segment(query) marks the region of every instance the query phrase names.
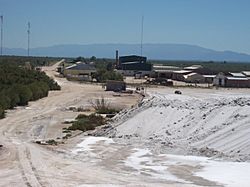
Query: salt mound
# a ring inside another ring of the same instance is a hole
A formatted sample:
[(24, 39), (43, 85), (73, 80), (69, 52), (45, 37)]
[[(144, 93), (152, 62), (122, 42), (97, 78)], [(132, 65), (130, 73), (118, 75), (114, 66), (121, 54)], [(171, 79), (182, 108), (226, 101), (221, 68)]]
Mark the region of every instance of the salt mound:
[(189, 154), (196, 154), (210, 156), (215, 156), (232, 158), (239, 161), (244, 160), (250, 160), (250, 99), (248, 95), (243, 96), (231, 95), (214, 95), (210, 94), (203, 98), (181, 95), (170, 94), (166, 95), (156, 93), (145, 99), (136, 107), (129, 110), (125, 110), (115, 117), (114, 121), (110, 128), (105, 131), (106, 135), (119, 138), (123, 140), (134, 142), (138, 141), (161, 151), (168, 150), (180, 150), (184, 153)]

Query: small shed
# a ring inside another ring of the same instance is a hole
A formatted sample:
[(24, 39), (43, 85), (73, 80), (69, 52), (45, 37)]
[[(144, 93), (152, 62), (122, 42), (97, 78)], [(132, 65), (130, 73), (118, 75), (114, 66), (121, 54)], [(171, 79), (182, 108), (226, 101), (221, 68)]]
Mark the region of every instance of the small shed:
[(214, 80), (214, 78), (217, 76), (215, 75), (203, 75), (204, 79), (204, 82), (207, 83), (212, 84)]
[(219, 72), (221, 73), (218, 73), (215, 77), (213, 81), (213, 84), (216, 86), (227, 86), (225, 84), (226, 80), (226, 76), (223, 72)]
[(108, 80), (106, 83), (106, 91), (113, 91), (115, 92), (126, 91), (126, 83), (124, 81), (120, 81)]

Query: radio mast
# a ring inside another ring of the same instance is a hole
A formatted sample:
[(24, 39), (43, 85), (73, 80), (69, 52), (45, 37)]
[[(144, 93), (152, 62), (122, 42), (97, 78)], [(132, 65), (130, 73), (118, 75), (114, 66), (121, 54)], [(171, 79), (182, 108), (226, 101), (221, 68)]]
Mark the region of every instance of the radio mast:
[(142, 57), (143, 49), (143, 35), (144, 27), (143, 29), (144, 25), (144, 16), (142, 16), (141, 29), (141, 55)]
[(2, 57), (3, 54), (3, 15), (0, 16), (1, 26), (1, 48), (0, 53)]
[(28, 54), (28, 58), (29, 57), (30, 51), (30, 22), (28, 22), (28, 31), (27, 29), (28, 37), (28, 50), (27, 48), (28, 52), (27, 50)]

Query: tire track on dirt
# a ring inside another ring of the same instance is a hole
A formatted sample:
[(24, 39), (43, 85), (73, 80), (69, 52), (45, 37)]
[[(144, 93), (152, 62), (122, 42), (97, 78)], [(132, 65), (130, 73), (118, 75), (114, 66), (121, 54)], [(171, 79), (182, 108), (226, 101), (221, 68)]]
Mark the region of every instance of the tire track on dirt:
[(34, 174), (41, 186), (42, 187), (46, 187), (47, 185), (48, 184), (44, 185), (43, 183), (45, 182), (42, 182), (41, 177), (40, 177), (36, 168), (36, 166), (35, 168), (31, 160), (31, 158), (30, 149), (29, 151), (28, 147), (26, 147), (26, 153), (28, 161)]
[(20, 158), (18, 152), (16, 152), (16, 157), (18, 161), (18, 167), (21, 172), (21, 175), (24, 182), (27, 187), (32, 187), (32, 186), (28, 180), (28, 179), (25, 174), (24, 169), (20, 161)]
[(17, 148), (18, 152), (17, 151), (17, 156), (19, 164), (18, 166), (21, 172), (22, 178), (24, 181), (26, 186), (29, 187), (35, 186), (46, 187), (47, 185), (46, 183), (45, 185), (38, 173), (31, 160), (30, 150), (25, 146), (19, 146), (21, 147)]

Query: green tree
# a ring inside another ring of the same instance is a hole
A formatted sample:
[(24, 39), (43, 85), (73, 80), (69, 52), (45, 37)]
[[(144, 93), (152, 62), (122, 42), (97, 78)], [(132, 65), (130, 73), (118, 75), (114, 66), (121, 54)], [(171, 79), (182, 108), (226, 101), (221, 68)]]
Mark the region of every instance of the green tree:
[(43, 92), (41, 88), (40, 87), (38, 82), (35, 82), (29, 85), (29, 89), (31, 90), (32, 94), (32, 100), (36, 100), (41, 98), (46, 94), (43, 94)]
[(17, 92), (16, 94), (16, 91), (12, 88), (11, 88), (8, 94), (8, 96), (10, 99), (10, 109), (12, 109), (17, 106), (20, 101), (20, 97), (19, 96)]
[(93, 56), (90, 58), (90, 62), (91, 61), (95, 62), (97, 59), (95, 56)]
[(10, 108), (10, 102), (11, 102), (9, 97), (7, 96), (3, 93), (1, 93), (0, 96), (0, 104), (1, 108), (5, 110), (9, 108)]
[(28, 100), (29, 102), (32, 98), (32, 93), (30, 89), (26, 86), (20, 85), (22, 86), (18, 86), (17, 91), (19, 95), (20, 100), (18, 104), (19, 105), (23, 106), (28, 104)]
[(112, 62), (108, 62), (106, 67), (107, 69), (107, 71), (112, 71), (113, 69), (113, 63)]
[(123, 80), (123, 76), (119, 73), (114, 71), (108, 71), (104, 69), (99, 69), (95, 75), (95, 79), (96, 78), (98, 82), (104, 82), (108, 80), (114, 80), (121, 81)]

